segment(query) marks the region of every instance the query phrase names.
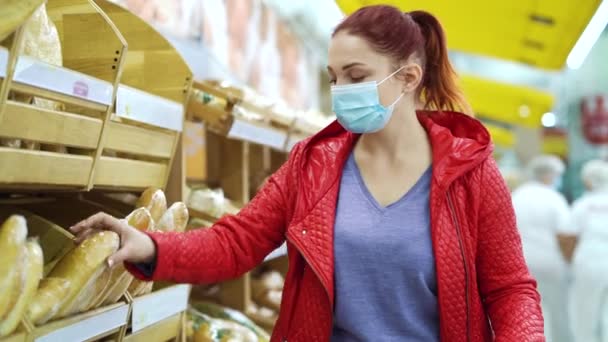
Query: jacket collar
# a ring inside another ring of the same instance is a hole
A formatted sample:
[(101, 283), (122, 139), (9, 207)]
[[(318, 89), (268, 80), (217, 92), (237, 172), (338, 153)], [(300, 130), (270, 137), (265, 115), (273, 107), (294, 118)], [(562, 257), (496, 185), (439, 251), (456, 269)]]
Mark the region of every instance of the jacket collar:
[[(442, 189), (446, 189), (456, 179), (480, 164), (492, 153), (493, 149), (489, 132), (479, 121), (462, 113), (445, 111), (418, 111), (417, 115), (420, 122), (427, 132), (432, 146), (434, 179)], [(336, 120), (310, 139), (304, 147), (305, 158), (301, 159), (303, 163), (309, 163), (309, 165), (301, 165), (300, 170), (307, 170), (306, 166), (316, 166), (327, 171), (326, 175), (303, 180), (314, 182), (307, 185), (330, 185), (339, 178), (341, 169), (352, 150), (357, 140), (359, 135), (347, 132)], [(321, 189), (315, 186), (314, 189)]]

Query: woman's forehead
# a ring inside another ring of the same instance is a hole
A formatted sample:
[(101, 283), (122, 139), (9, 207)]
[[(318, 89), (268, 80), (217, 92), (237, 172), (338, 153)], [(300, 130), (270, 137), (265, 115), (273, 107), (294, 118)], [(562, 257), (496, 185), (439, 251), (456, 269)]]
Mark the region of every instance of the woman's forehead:
[(357, 63), (365, 65), (372, 62), (379, 63), (378, 58), (382, 58), (382, 55), (374, 50), (368, 42), (361, 37), (344, 32), (340, 32), (333, 37), (330, 43), (328, 58), (328, 65), (335, 71), (353, 63)]

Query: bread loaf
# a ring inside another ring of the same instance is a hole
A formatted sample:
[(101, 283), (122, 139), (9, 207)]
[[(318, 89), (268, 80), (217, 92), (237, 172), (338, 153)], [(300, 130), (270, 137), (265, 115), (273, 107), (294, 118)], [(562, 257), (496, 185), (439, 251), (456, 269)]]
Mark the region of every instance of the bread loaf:
[[(76, 301), (81, 299), (81, 292), (86, 291), (93, 281), (102, 273), (105, 266), (105, 262), (108, 257), (118, 250), (120, 241), (117, 233), (106, 231), (102, 231), (88, 238), (63, 257), (53, 269), (48, 277), (63, 279), (69, 281), (69, 288), (61, 295), (66, 301), (61, 305), (57, 316), (61, 317), (72, 312), (79, 305)], [(31, 318), (38, 323), (42, 322), (44, 318), (54, 318), (56, 315), (48, 315), (48, 311), (40, 311)], [(54, 292), (56, 287), (39, 287), (37, 296), (50, 297), (46, 292)]]
[(43, 278), (40, 283), (35, 295), (29, 306), (26, 314), (33, 323), (37, 325), (44, 324), (57, 314), (68, 298), (65, 295), (72, 287), (70, 280), (63, 278)]
[(14, 292), (15, 284), (18, 280), (19, 272), (19, 267), (18, 263), (22, 249), (27, 237), (27, 227), (25, 217), (14, 215), (7, 219), (0, 228), (0, 321), (8, 313), (11, 305), (18, 293)]
[(154, 188), (148, 188), (143, 192), (141, 196), (136, 203), (136, 207), (145, 207), (150, 213), (154, 221), (158, 222), (167, 209), (167, 201), (164, 193), (162, 190)]
[(189, 215), (187, 206), (181, 202), (176, 202), (163, 214), (160, 220), (156, 225), (156, 229), (162, 231), (174, 231), (181, 232), (185, 231), (186, 227), (188, 223)]
[(34, 297), (40, 281), (42, 277), (43, 267), (43, 253), (41, 248), (36, 240), (30, 240), (22, 248), (24, 252), (23, 276), (20, 283), (20, 286), (16, 302), (10, 313), (4, 319), (0, 321), (0, 337), (7, 336), (15, 330), (22, 318), (28, 305)]

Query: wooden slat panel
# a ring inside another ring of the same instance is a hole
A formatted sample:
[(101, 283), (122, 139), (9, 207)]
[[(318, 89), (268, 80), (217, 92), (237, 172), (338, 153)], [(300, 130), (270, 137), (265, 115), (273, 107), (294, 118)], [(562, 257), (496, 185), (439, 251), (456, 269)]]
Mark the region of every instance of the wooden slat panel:
[(122, 123), (114, 122), (110, 122), (108, 128), (105, 144), (104, 148), (122, 152), (145, 155), (154, 157), (165, 158), (171, 158), (173, 144), (176, 132), (170, 132), (134, 126)]
[(99, 119), (67, 113), (58, 112), (11, 101), (8, 101), (6, 107), (4, 118), (0, 125), (0, 136), (31, 140), (54, 144), (58, 144), (93, 149), (97, 147), (98, 142), (103, 122)]
[(95, 173), (94, 185), (98, 186), (124, 188), (144, 188), (154, 186), (163, 188), (167, 170), (167, 166), (162, 164), (157, 163), (115, 158), (102, 156), (99, 161)]
[(130, 335), (124, 337), (123, 341), (167, 341), (175, 338), (179, 335), (181, 328), (181, 314), (177, 314), (166, 319), (148, 328), (142, 330), (134, 334)]
[(107, 106), (102, 104), (97, 103), (85, 100), (79, 98), (58, 93), (48, 90), (39, 88), (25, 84), (13, 82), (11, 86), (11, 90), (13, 90), (24, 93), (29, 94), (48, 99), (58, 101), (103, 113), (107, 112)]
[(0, 147), (0, 187), (4, 184), (33, 184), (75, 186), (84, 186), (87, 184), (89, 172), (93, 161), (91, 157), (38, 151), (20, 150)]

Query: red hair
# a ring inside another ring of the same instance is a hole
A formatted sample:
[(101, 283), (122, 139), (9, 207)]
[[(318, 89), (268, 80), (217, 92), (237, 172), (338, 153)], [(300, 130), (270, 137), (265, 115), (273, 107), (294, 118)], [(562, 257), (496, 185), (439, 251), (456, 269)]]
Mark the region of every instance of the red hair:
[(419, 91), (419, 95), (424, 104), (425, 109), (460, 111), (470, 114), (471, 108), (457, 84), (457, 75), (449, 60), (445, 34), (440, 22), (430, 13), (423, 11), (416, 11), (404, 13), (395, 7), (386, 5), (376, 5), (362, 8), (346, 18), (334, 31), (334, 36), (339, 32), (345, 30), (350, 34), (362, 37), (378, 52), (392, 56), (397, 61), (405, 60), (415, 53), (422, 59), (423, 79)]

